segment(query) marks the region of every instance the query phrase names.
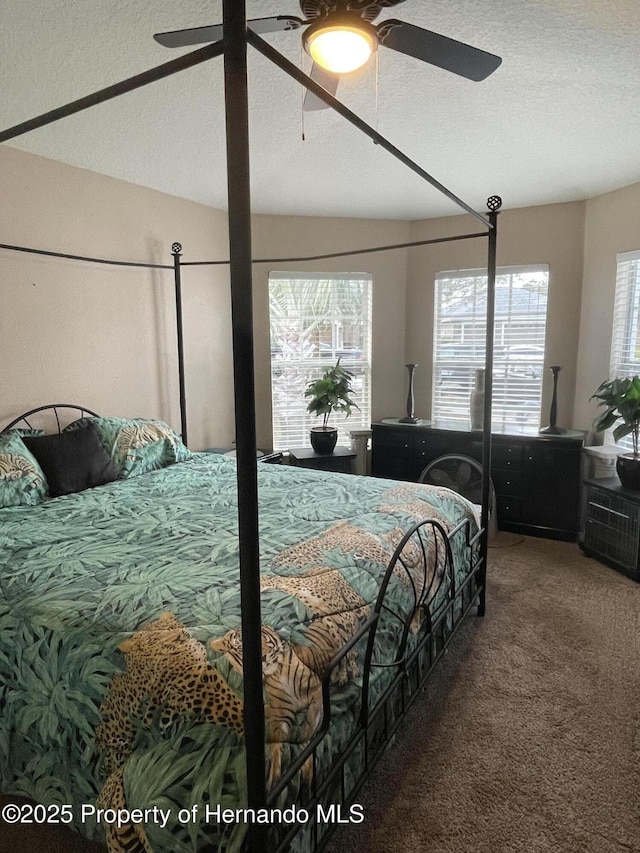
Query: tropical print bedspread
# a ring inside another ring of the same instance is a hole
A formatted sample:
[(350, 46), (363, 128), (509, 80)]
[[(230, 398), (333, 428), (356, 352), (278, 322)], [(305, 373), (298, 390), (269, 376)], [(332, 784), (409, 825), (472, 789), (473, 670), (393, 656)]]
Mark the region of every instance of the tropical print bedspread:
[[(237, 808), (246, 801), (235, 461), (214, 454), (200, 454), (170, 467), (31, 506), (0, 509), (0, 791), (27, 795), (53, 810), (83, 834), (105, 840), (111, 851), (195, 852), (213, 841), (220, 851), (238, 848), (245, 828), (217, 824), (218, 808)], [(393, 550), (406, 529), (422, 517), (436, 517), (449, 527), (472, 514), (465, 503), (448, 490), (272, 465), (259, 467), (262, 629), (268, 781), (272, 784), (317, 728), (322, 718), (321, 679), (331, 658), (368, 617)], [(362, 655), (356, 646), (332, 673), (332, 728), (323, 746), (325, 759), (344, 742), (355, 719)], [(401, 608), (407, 585), (398, 581), (389, 591)], [(308, 774), (304, 765), (297, 784), (304, 787)], [(464, 565), (463, 544), (455, 558)]]

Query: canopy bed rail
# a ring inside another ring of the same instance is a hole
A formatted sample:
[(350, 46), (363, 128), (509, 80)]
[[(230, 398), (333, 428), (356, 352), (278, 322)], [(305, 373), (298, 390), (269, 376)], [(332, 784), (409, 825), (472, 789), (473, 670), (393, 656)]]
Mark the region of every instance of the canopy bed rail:
[[(381, 756), (470, 611), (477, 606), (482, 590), (481, 529), (472, 530), (469, 519), (465, 519), (449, 530), (437, 519), (425, 519), (414, 524), (403, 536), (390, 560), (373, 610), (350, 640), (331, 660), (322, 681), (323, 715), (321, 726), (310, 741), (267, 795), (267, 808), (277, 808), (291, 781), (312, 761), (312, 779), (295, 804), (303, 814), (309, 852), (323, 850), (341, 818), (345, 819), (369, 773)], [(356, 648), (364, 646), (362, 684), (358, 715), (352, 733), (327, 771), (322, 774), (318, 750), (331, 728), (332, 717), (331, 700), (334, 672)], [(285, 829), (275, 825), (270, 827), (268, 849), (276, 853), (287, 853), (301, 829), (299, 824)], [(392, 583), (408, 585), (412, 590), (412, 603), (400, 613), (387, 599)], [(452, 543), (466, 549), (469, 561), (462, 578), (457, 583)], [(377, 669), (382, 674), (373, 690), (372, 677)]]
[[(238, 529), (244, 674), (247, 805), (260, 810), (268, 802), (264, 755), (265, 731), (261, 637), (261, 622), (254, 358), (253, 345), (252, 268), (247, 77), (247, 47), (248, 43), (272, 61), (467, 213), (482, 222), (488, 241), (488, 282), (483, 453), (484, 470), (481, 533), (472, 537), (460, 527), (439, 545), (443, 565), (442, 584), (416, 583), (404, 555), (396, 554), (389, 565), (391, 575), (386, 588), (388, 594), (396, 583), (394, 572), (410, 576), (417, 607), (411, 616), (421, 619), (416, 644), (412, 628), (390, 614), (385, 594), (379, 598), (370, 621), (352, 641), (356, 645), (367, 637), (367, 688), (360, 723), (355, 736), (320, 786), (314, 782), (315, 802), (337, 788), (344, 802), (358, 790), (370, 767), (396, 728), (404, 710), (417, 694), (464, 616), (477, 604), (478, 615), (484, 615), (491, 450), (491, 402), (496, 260), (497, 215), (502, 201), (495, 195), (488, 200), (489, 216), (479, 214), (359, 119), (308, 76), (301, 73), (247, 27), (245, 0), (223, 0), (223, 39), (207, 47), (0, 133), (1, 143), (215, 56), (223, 55), (227, 150), (228, 204), (237, 461)], [(400, 625), (400, 648), (395, 659), (385, 666), (376, 653), (376, 634), (391, 621)], [(446, 569), (453, 535), (468, 539), (471, 571), (459, 581)], [(261, 853), (268, 848), (266, 826), (249, 824), (247, 846), (252, 853)], [(356, 775), (356, 785), (347, 784), (346, 761), (359, 758), (363, 749), (365, 772)], [(396, 672), (387, 690), (371, 705), (371, 691), (385, 670)], [(423, 522), (407, 535), (404, 548), (414, 543), (420, 555), (422, 536), (432, 522)], [(356, 646), (349, 644), (331, 664), (333, 673)], [(180, 363), (182, 419), (186, 439), (185, 400), (182, 366)], [(313, 764), (317, 768), (320, 743), (311, 748)], [(424, 607), (432, 590), (437, 608)], [(438, 592), (446, 589), (445, 603), (438, 602)], [(314, 826), (313, 833), (319, 847), (323, 842)], [(436, 527), (430, 526), (435, 538), (442, 534)], [(288, 849), (283, 839), (280, 850)]]

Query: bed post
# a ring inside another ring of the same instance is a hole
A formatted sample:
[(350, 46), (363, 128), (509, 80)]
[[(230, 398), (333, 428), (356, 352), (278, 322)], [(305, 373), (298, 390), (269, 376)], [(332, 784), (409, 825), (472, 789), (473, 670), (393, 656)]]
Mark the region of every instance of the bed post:
[(497, 219), (502, 200), (497, 196), (492, 196), (486, 201), (489, 211), (488, 218), (490, 225), (488, 236), (486, 331), (485, 354), (485, 389), (483, 431), (483, 451), (482, 504), (481, 525), (484, 531), (481, 546), (481, 566), (478, 578), (481, 588), (478, 605), (478, 616), (484, 616), (486, 605), (486, 582), (488, 551), (488, 541), (490, 502), (492, 405), (493, 363), (495, 311), (495, 294), (497, 239)]
[[(258, 522), (257, 464), (255, 413), (255, 389), (253, 340), (252, 271), (248, 111), (247, 73), (246, 0), (223, 0), (224, 71), (230, 264), (238, 499), (238, 521), (243, 651), (245, 740), (247, 776), (247, 806), (258, 810), (266, 806), (265, 762), (265, 731), (262, 667)], [(263, 853), (267, 848), (266, 827), (261, 823), (248, 822), (248, 840), (250, 853)]]
[(182, 310), (181, 275), (180, 259), (182, 248), (181, 243), (175, 242), (171, 246), (174, 262), (174, 269), (175, 291), (177, 346), (178, 362), (181, 429), (181, 435), (183, 443), (188, 446), (186, 400), (184, 361), (183, 321)]

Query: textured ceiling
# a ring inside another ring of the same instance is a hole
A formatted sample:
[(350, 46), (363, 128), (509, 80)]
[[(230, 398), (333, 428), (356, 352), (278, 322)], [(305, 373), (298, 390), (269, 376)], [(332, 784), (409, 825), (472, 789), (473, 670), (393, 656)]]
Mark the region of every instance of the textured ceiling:
[[(376, 65), (341, 82), (339, 98), (433, 176), (478, 210), (490, 194), (501, 194), (507, 208), (586, 198), (640, 180), (640, 2), (634, 0), (408, 0), (379, 16), (399, 18), (500, 55), (503, 65), (486, 81), (475, 83), (381, 47)], [(254, 212), (415, 219), (457, 213), (459, 209), (330, 110), (302, 115), (302, 91), (298, 84), (250, 48), (249, 59), (252, 201)], [(193, 50), (169, 51), (151, 39), (154, 32), (221, 22), (220, 0), (98, 0), (3, 0), (0, 34), (0, 66), (3, 84), (1, 130)], [(226, 193), (222, 60), (217, 59), (9, 142), (37, 154), (225, 209)], [(306, 72), (311, 64), (301, 50), (298, 32), (285, 32), (264, 37)], [(247, 0), (248, 17), (300, 13), (297, 0)]]

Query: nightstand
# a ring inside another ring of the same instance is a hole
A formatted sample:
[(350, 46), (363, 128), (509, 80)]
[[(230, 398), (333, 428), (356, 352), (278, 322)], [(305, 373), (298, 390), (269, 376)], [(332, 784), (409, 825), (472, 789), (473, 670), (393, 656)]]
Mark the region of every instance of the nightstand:
[(312, 448), (294, 448), (288, 450), (290, 465), (300, 467), (340, 473), (354, 473), (354, 464), (357, 454), (349, 448), (337, 446), (331, 454), (317, 454)]
[(585, 480), (586, 496), (585, 527), (581, 544), (582, 550), (589, 556), (595, 557), (617, 569), (635, 581), (640, 583), (640, 492), (630, 490), (623, 487), (617, 477), (611, 478)]

